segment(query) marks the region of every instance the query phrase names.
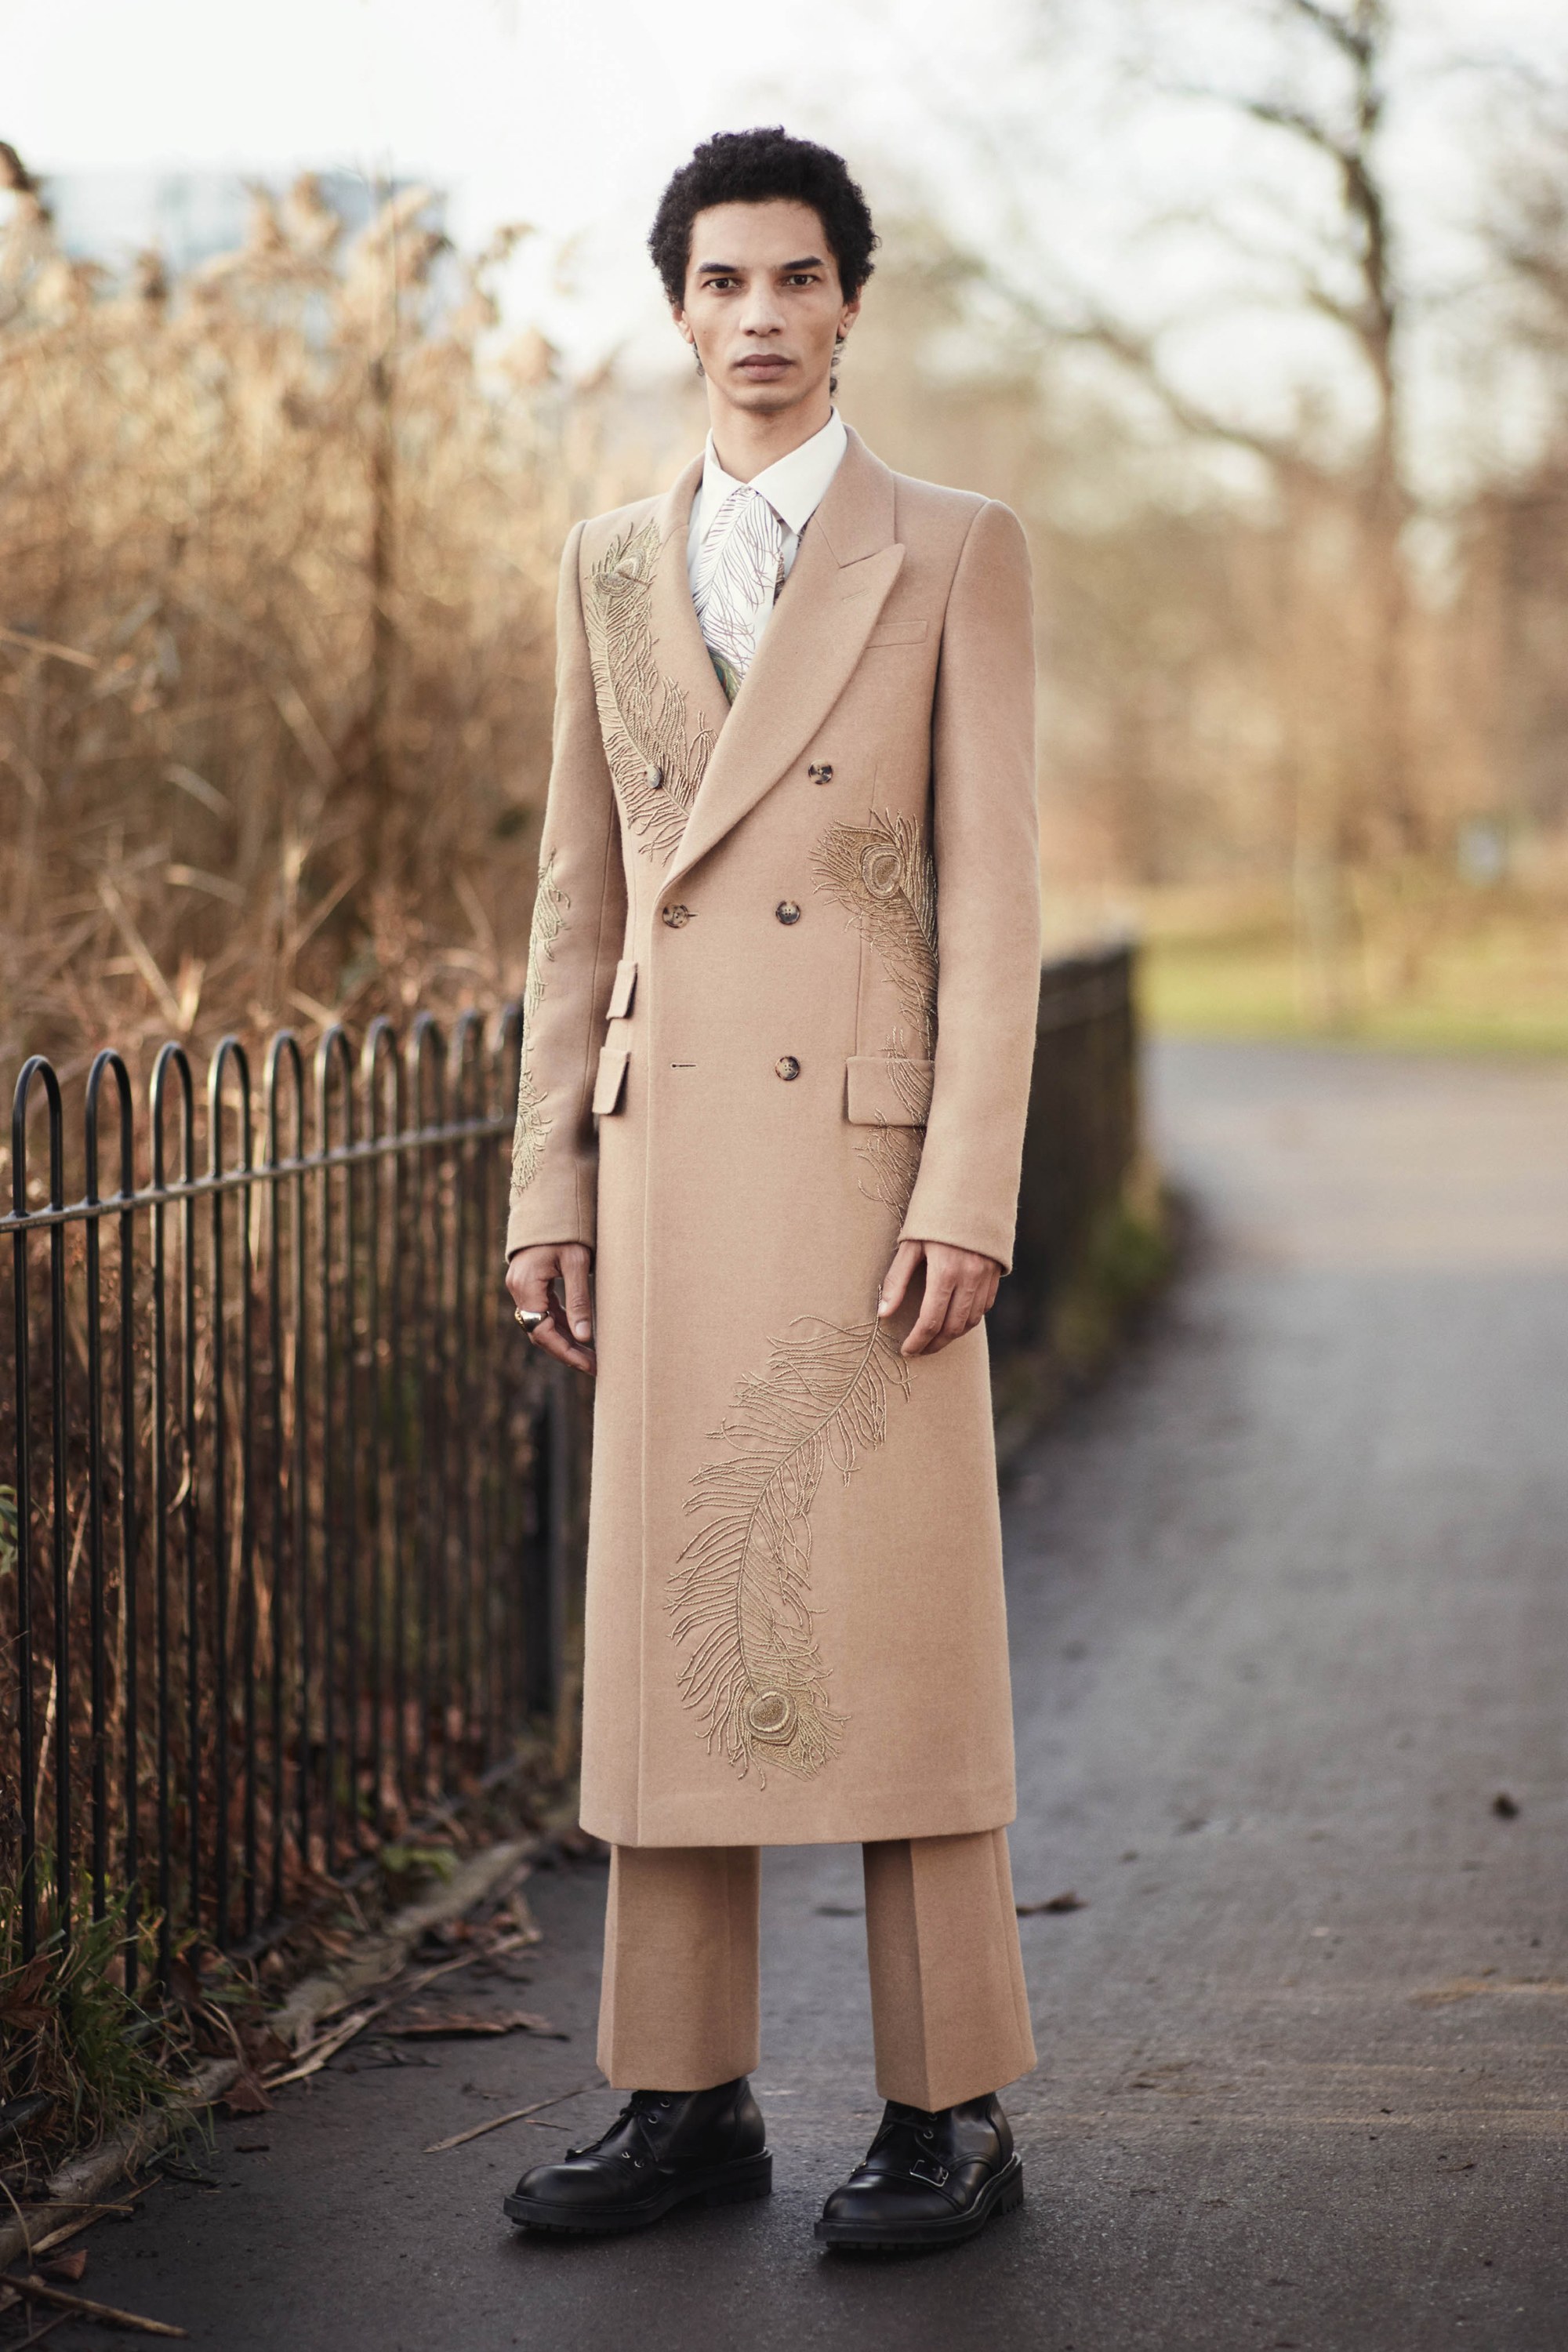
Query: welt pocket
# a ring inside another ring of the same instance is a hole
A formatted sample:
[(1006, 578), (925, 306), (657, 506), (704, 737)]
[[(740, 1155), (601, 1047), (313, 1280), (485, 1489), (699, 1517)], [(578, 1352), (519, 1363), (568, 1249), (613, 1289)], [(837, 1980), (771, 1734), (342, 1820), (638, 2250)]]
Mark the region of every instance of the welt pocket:
[(856, 1125), (923, 1126), (928, 1118), (932, 1089), (934, 1064), (929, 1060), (884, 1055), (849, 1057), (847, 1063), (847, 1118)]
[(613, 1019), (626, 1017), (631, 1013), (637, 974), (637, 965), (635, 961), (622, 960), (617, 964), (612, 990), (607, 1008), (607, 1018)]
[(615, 1044), (606, 1044), (599, 1055), (591, 1108), (594, 1115), (607, 1116), (617, 1112), (621, 1106), (630, 1052), (628, 1047)]
[(881, 624), (867, 640), (867, 650), (880, 646), (921, 642), (927, 637), (930, 625), (928, 619), (921, 617), (908, 617)]

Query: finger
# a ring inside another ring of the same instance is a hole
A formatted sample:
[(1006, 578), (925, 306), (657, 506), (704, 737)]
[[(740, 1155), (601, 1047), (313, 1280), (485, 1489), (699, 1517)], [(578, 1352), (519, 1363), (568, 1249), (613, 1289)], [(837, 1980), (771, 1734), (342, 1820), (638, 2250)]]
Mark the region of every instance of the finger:
[(884, 1318), (895, 1313), (903, 1301), (914, 1271), (923, 1255), (921, 1244), (912, 1240), (900, 1244), (881, 1286), (879, 1307), (879, 1317)]
[(542, 1352), (572, 1368), (592, 1375), (597, 1370), (594, 1349), (580, 1345), (563, 1331), (552, 1318), (539, 1326), (530, 1336), (531, 1344)]
[(588, 1252), (581, 1244), (563, 1251), (561, 1284), (564, 1296), (564, 1314), (573, 1337), (580, 1342), (589, 1342), (593, 1337)]
[(942, 1338), (944, 1345), (963, 1336), (977, 1325), (983, 1315), (981, 1277), (970, 1275), (956, 1286), (944, 1319)]
[(508, 1268), (507, 1287), (516, 1308), (523, 1313), (547, 1313), (550, 1306), (550, 1288), (554, 1270), (552, 1255), (530, 1251), (515, 1259)]
[(952, 1288), (952, 1276), (936, 1274), (928, 1258), (924, 1293), (919, 1315), (902, 1347), (901, 1353), (908, 1358), (926, 1352), (942, 1328)]
[(963, 1277), (954, 1283), (940, 1327), (924, 1352), (931, 1355), (940, 1352), (973, 1326), (976, 1292), (969, 1278)]

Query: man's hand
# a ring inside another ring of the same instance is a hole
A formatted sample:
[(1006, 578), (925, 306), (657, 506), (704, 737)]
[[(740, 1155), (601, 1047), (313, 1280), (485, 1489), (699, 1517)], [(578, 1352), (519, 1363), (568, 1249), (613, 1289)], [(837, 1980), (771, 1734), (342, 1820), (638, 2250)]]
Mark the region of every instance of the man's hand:
[(905, 1358), (938, 1352), (975, 1327), (994, 1305), (1002, 1272), (999, 1263), (984, 1255), (939, 1242), (902, 1241), (881, 1286), (879, 1317), (888, 1318), (901, 1304), (918, 1267), (924, 1265), (924, 1294), (920, 1312), (900, 1350)]
[(591, 1251), (580, 1243), (533, 1244), (513, 1254), (507, 1266), (506, 1286), (516, 1310), (544, 1314), (549, 1318), (529, 1335), (533, 1344), (563, 1362), (593, 1375), (595, 1371), (590, 1284)]

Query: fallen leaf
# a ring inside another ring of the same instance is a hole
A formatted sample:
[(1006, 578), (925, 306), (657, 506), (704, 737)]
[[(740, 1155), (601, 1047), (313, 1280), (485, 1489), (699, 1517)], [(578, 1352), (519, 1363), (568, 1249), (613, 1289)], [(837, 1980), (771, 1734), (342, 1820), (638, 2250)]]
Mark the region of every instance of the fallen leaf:
[(521, 2031), (563, 2040), (568, 2038), (542, 2016), (521, 2010), (472, 2012), (454, 2009), (408, 2009), (379, 2029), (390, 2038), (438, 2038), (503, 2034)]
[(247, 2072), (239, 2075), (225, 2095), (221, 2103), (224, 2112), (231, 2116), (250, 2116), (270, 2111), (272, 2103), (254, 2073)]
[(1078, 1895), (1076, 1892), (1068, 1890), (1046, 1900), (1016, 1905), (1017, 1916), (1026, 1916), (1046, 1914), (1065, 1914), (1087, 1906), (1087, 1900)]
[(287, 2043), (268, 2027), (241, 2027), (240, 2039), (247, 2057), (257, 2070), (286, 2063), (292, 2054)]
[(54, 2256), (41, 2262), (37, 2266), (44, 2277), (68, 2283), (79, 2282), (87, 2270), (88, 2255), (84, 2248)]

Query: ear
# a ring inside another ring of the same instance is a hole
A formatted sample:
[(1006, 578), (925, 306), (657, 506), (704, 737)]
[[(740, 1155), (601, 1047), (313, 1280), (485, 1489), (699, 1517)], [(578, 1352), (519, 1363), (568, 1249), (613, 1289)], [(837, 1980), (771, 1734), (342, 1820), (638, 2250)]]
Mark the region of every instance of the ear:
[(670, 305), (670, 315), (678, 330), (688, 343), (695, 347), (695, 335), (683, 305), (673, 301)]
[(859, 316), (861, 306), (861, 298), (858, 294), (854, 299), (845, 303), (842, 309), (837, 331), (840, 340), (846, 337)]

